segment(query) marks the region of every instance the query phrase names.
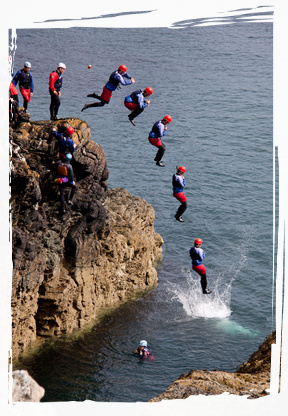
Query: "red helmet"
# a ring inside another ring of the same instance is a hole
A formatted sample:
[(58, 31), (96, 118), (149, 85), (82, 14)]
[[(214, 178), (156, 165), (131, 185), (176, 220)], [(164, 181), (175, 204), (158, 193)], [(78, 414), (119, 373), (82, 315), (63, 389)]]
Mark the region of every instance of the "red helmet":
[(172, 120), (172, 117), (170, 115), (166, 115), (163, 119), (167, 121), (169, 124)]
[(145, 88), (144, 92), (145, 92), (150, 95), (152, 95), (153, 91), (154, 90), (150, 87), (146, 87), (148, 88)]
[(184, 166), (180, 166), (180, 167), (176, 169), (179, 171), (185, 173), (186, 172), (186, 168)]
[(72, 135), (74, 133), (74, 129), (72, 127), (68, 127), (66, 131), (66, 132), (68, 135)]
[(194, 242), (195, 246), (197, 244), (202, 244), (202, 239), (198, 238), (196, 238)]
[(119, 72), (119, 70), (125, 72), (127, 71), (127, 67), (124, 65), (120, 65), (118, 69)]

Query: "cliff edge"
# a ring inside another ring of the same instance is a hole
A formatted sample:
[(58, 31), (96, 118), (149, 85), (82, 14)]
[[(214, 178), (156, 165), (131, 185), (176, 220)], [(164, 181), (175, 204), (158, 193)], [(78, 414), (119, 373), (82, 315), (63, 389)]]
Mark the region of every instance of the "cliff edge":
[[(66, 334), (91, 324), (103, 311), (153, 288), (157, 283), (157, 273), (152, 263), (161, 256), (163, 240), (154, 230), (154, 209), (144, 200), (132, 195), (123, 188), (108, 190), (107, 181), (109, 175), (105, 155), (101, 146), (91, 139), (91, 131), (86, 122), (76, 118), (51, 121), (24, 122), (18, 125), (11, 125), (9, 130), (10, 148), (10, 168), (11, 196), (10, 203), (12, 223), (12, 254), (13, 264), (12, 287), (12, 350), (14, 359), (27, 350), (39, 339)], [(73, 140), (77, 145), (72, 162), (77, 189), (72, 206), (68, 208), (65, 214), (61, 216), (58, 189), (54, 182), (53, 168), (58, 159), (58, 142), (51, 133), (53, 127), (57, 128), (58, 132), (64, 132), (68, 126), (74, 127)]]

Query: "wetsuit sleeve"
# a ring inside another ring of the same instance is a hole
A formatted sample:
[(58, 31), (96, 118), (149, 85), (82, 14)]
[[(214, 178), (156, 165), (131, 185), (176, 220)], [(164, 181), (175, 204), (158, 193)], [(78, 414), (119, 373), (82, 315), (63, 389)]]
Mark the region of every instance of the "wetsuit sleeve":
[(205, 257), (205, 254), (202, 248), (197, 248), (196, 251), (202, 261)]
[(61, 134), (56, 132), (57, 131), (52, 131), (52, 134), (55, 138), (60, 139), (62, 135)]
[[(116, 73), (114, 77), (116, 79), (123, 85), (128, 85), (132, 83), (131, 78), (126, 72), (123, 76), (118, 73)], [(125, 77), (126, 79), (123, 78)], [(127, 75), (129, 76), (126, 76)]]
[(30, 88), (32, 94), (34, 91), (34, 84), (32, 75), (30, 72), (30, 79), (31, 81)]
[(184, 179), (179, 175), (177, 175), (177, 181), (179, 182), (180, 186), (184, 188), (186, 183), (186, 180)]
[(167, 131), (166, 129), (165, 131), (164, 125), (161, 123), (159, 123), (158, 127), (159, 129), (160, 137), (162, 137), (166, 135)]
[(50, 75), (49, 80), (49, 87), (51, 91), (55, 91), (55, 89), (54, 85), (57, 79), (59, 78), (56, 72), (52, 72)]
[(140, 94), (138, 94), (137, 99), (139, 108), (141, 109), (146, 107), (147, 106), (148, 106), (147, 102), (144, 99), (144, 97), (142, 93)]
[(21, 71), (18, 71), (14, 77), (13, 77), (12, 82), (16, 87), (19, 80), (19, 76)]
[(68, 174), (68, 175), (70, 182), (73, 182), (74, 180), (74, 174), (72, 166), (70, 164), (67, 166)]
[(67, 145), (71, 154), (72, 153), (76, 150), (75, 149), (74, 144), (72, 139), (68, 139), (67, 141)]

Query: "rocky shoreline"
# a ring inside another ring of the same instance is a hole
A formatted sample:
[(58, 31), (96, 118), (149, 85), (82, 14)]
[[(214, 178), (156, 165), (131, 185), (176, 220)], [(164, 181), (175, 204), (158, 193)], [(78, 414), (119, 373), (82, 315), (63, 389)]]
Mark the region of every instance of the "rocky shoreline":
[[(10, 149), (10, 160), (12, 239), (13, 272), (12, 279), (12, 352), (14, 361), (40, 340), (72, 333), (94, 322), (105, 309), (115, 307), (133, 297), (137, 297), (144, 291), (151, 290), (157, 283), (157, 273), (153, 263), (161, 258), (163, 239), (154, 230), (154, 209), (145, 200), (132, 195), (124, 189), (108, 189), (107, 181), (109, 173), (104, 152), (101, 146), (91, 139), (91, 131), (86, 122), (76, 118), (53, 121), (22, 122), (18, 125), (11, 124), (9, 129)], [(69, 126), (74, 127), (73, 140), (77, 145), (72, 161), (77, 187), (73, 206), (69, 207), (65, 214), (61, 216), (58, 190), (54, 183), (53, 168), (58, 159), (58, 143), (51, 133), (54, 126), (62, 133)]]
[(209, 371), (193, 370), (183, 375), (177, 380), (163, 393), (137, 408), (130, 416), (170, 416), (174, 415), (181, 416), (257, 416), (288, 416), (288, 325), (285, 325), (272, 333), (246, 363), (242, 364), (235, 373), (231, 373), (220, 371)]

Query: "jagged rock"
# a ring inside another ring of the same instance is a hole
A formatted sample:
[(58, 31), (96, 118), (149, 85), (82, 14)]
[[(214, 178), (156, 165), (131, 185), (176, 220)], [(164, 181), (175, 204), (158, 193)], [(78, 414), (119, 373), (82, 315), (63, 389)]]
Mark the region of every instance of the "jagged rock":
[[(157, 282), (157, 274), (152, 262), (161, 256), (162, 239), (154, 230), (154, 209), (144, 200), (134, 196), (123, 189), (107, 189), (107, 181), (109, 173), (104, 152), (100, 145), (91, 140), (91, 132), (87, 123), (75, 118), (52, 121), (25, 122), (10, 127), (11, 163), (11, 198), (13, 267), (12, 290), (12, 325), (13, 355), (14, 359), (40, 338), (68, 334), (93, 322), (104, 308), (114, 307), (123, 301), (155, 286)], [(55, 189), (53, 172), (55, 163), (58, 159), (58, 148), (57, 141), (51, 133), (53, 127), (57, 126), (59, 132), (66, 130), (68, 124), (74, 128), (73, 139), (78, 146), (73, 154), (72, 164), (76, 180), (77, 189), (72, 206), (68, 208), (64, 216), (60, 215), (60, 205), (57, 187)]]
[(43, 388), (39, 386), (25, 370), (18, 370), (10, 373), (4, 373), (0, 374), (0, 414), (10, 416), (57, 416), (56, 410), (48, 404), (40, 404), (40, 401), (44, 395), (45, 392)]
[(288, 346), (287, 342), (288, 332), (288, 324), (272, 333), (262, 345), (257, 352), (252, 355), (248, 362), (241, 365), (235, 374), (221, 371), (208, 371), (192, 370), (188, 374), (184, 374), (163, 393), (137, 408), (130, 416), (169, 416), (175, 415), (182, 416), (186, 415), (201, 416), (254, 416), (258, 415), (273, 416), (288, 416), (288, 387), (285, 388), (287, 381), (288, 357)]

